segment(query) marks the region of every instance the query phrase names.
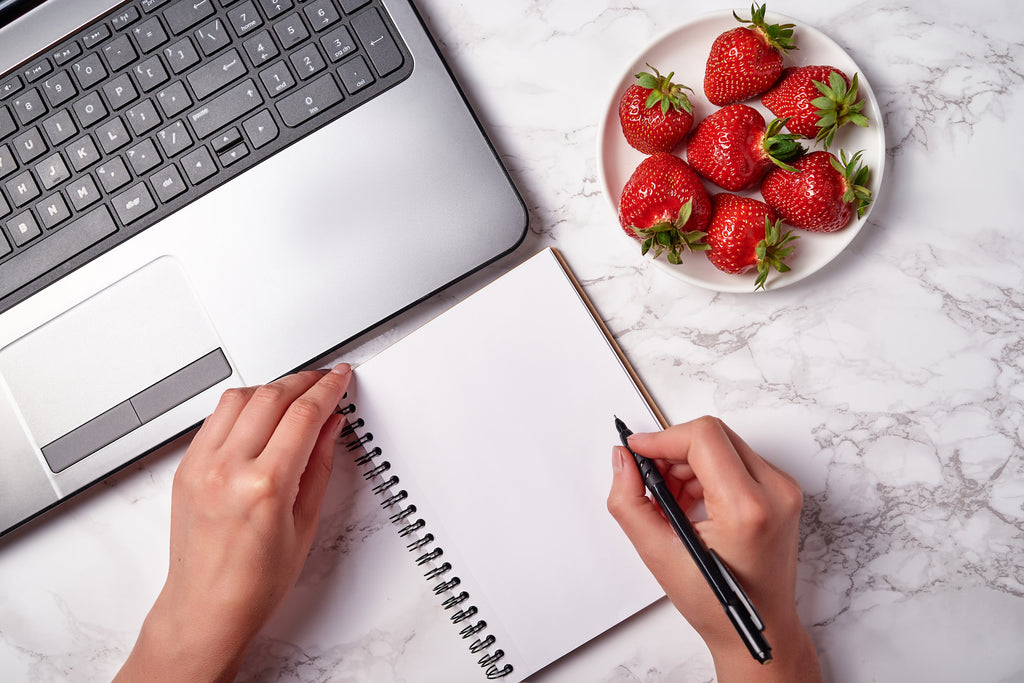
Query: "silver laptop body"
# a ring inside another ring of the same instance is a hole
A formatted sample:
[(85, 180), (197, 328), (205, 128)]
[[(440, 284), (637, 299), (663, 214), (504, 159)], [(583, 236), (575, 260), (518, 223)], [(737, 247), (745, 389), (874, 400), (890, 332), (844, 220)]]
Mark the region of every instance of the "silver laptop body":
[[(440, 57), (417, 12), (408, 0), (386, 0), (382, 5), (411, 55), (412, 71), (405, 80), (99, 256), (33, 292), (15, 291), (15, 302), (0, 313), (0, 535), (202, 421), (227, 387), (264, 383), (308, 363), (516, 247), (525, 235), (527, 218), (523, 203)], [(109, 0), (48, 0), (0, 30), (0, 83), (59, 41), (119, 5)], [(13, 110), (14, 96), (0, 100), (0, 106)], [(8, 241), (19, 224), (15, 221), (4, 229)], [(232, 39), (243, 55), (242, 39)], [(12, 222), (15, 211), (0, 218)]]

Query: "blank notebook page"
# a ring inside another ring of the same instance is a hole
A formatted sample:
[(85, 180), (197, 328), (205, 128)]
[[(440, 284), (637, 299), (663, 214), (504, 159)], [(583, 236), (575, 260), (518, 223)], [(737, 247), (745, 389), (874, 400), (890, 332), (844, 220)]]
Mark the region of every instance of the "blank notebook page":
[[(507, 680), (519, 680), (561, 657), (661, 597), (662, 592), (605, 507), (611, 479), (611, 451), (618, 440), (612, 416), (619, 415), (635, 432), (661, 429), (656, 415), (555, 254), (550, 248), (540, 253), (358, 367), (350, 396), (373, 439), (366, 447), (379, 446), (392, 467), (384, 476), (397, 475), (408, 499), (437, 541), (433, 544), (455, 568), (444, 577), (458, 576), (483, 620), (506, 654), (498, 667), (510, 662), (516, 671)], [(423, 582), (426, 592), (443, 579)], [(452, 637), (458, 639), (461, 625), (452, 625)]]

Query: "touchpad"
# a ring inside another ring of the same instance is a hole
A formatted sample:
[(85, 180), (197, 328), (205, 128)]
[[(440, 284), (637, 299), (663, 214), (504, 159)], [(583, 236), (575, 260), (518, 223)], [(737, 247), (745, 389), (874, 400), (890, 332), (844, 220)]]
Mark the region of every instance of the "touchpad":
[(214, 329), (176, 260), (166, 257), (153, 262), (0, 350), (0, 371), (36, 444), (40, 447), (52, 471), (57, 472), (231, 375), (231, 369)]

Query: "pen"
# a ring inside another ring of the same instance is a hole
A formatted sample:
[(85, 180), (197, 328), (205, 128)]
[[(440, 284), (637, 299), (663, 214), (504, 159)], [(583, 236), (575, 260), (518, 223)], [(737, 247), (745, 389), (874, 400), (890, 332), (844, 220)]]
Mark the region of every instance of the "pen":
[(648, 489), (676, 532), (724, 609), (727, 615), (755, 660), (763, 664), (771, 661), (771, 649), (763, 635), (764, 624), (753, 605), (731, 572), (713, 549), (708, 549), (703, 543), (668, 488), (662, 475), (651, 460), (634, 452), (627, 442), (632, 432), (616, 415), (615, 425), (622, 443), (632, 455)]

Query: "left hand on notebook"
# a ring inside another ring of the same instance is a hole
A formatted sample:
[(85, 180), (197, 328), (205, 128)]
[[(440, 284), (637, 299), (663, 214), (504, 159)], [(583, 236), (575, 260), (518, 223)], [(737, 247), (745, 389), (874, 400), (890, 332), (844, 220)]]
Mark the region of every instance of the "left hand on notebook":
[(146, 619), (136, 645), (117, 678), (121, 680), (229, 680), (237, 673), (251, 641), (297, 580), (316, 532), (321, 504), (333, 466), (334, 446), (345, 419), (335, 411), (349, 384), (352, 369), (343, 363), (329, 373), (305, 372), (286, 377), (264, 387), (228, 390), (193, 440), (174, 477), (171, 514), (170, 565), (166, 583)]

